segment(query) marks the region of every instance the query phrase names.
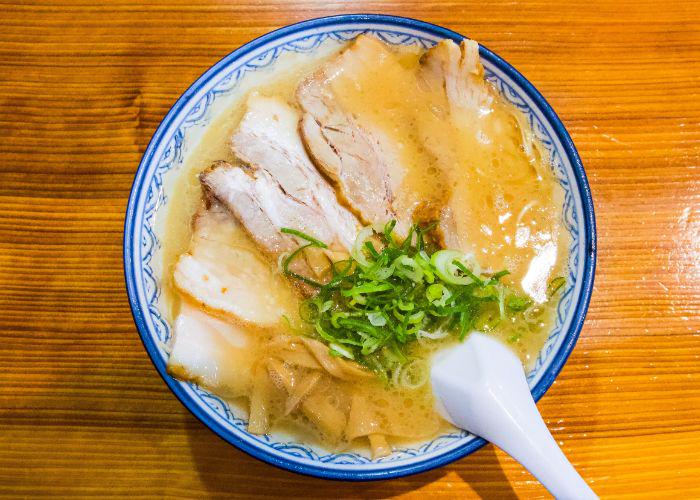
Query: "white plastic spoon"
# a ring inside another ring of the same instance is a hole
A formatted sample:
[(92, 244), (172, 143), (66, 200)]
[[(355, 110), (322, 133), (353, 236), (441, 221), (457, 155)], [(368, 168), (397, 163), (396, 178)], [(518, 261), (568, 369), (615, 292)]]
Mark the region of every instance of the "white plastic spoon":
[(450, 422), (491, 442), (509, 454), (533, 474), (549, 491), (556, 499), (594, 499), (598, 498), (569, 462), (550, 434), (538, 411), (530, 392), (521, 362), (509, 348), (494, 338), (478, 332), (473, 332), (466, 341), (437, 355), (431, 370), (431, 381), (438, 411)]

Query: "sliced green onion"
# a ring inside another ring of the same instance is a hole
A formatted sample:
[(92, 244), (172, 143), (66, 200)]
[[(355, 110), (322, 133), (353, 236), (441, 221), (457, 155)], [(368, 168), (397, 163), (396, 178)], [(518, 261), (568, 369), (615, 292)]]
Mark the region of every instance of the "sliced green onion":
[(474, 282), (481, 286), (484, 284), (483, 280), (480, 278), (469, 269), (459, 260), (454, 260), (453, 263), (454, 265)]
[(464, 258), (464, 254), (461, 252), (453, 250), (440, 250), (432, 255), (431, 259), (431, 263), (434, 267), (438, 276), (444, 281), (450, 284), (459, 285), (467, 285), (473, 283), (472, 279), (466, 276), (459, 276), (457, 272), (458, 270), (454, 263), (455, 260), (459, 260)]
[(283, 233), (294, 235), (308, 242), (314, 246), (320, 248), (328, 248), (325, 243), (307, 234), (295, 229), (285, 227), (280, 230)]
[(348, 290), (344, 290), (340, 293), (344, 296), (348, 297), (357, 295), (361, 294), (376, 293), (393, 289), (392, 285), (387, 283), (370, 282), (365, 284), (354, 287)]
[(523, 311), (532, 305), (532, 301), (524, 297), (514, 295), (510, 295), (507, 300), (507, 307), (512, 311), (518, 312)]
[(319, 322), (316, 322), (314, 326), (316, 331), (320, 337), (328, 342), (333, 342), (337, 339), (331, 335), (323, 328)]
[(416, 359), (411, 361), (407, 364), (400, 368), (398, 379), (398, 385), (411, 390), (417, 389), (423, 386), (428, 381), (429, 375), (429, 371), (427, 363), (424, 360)]
[(384, 230), (383, 230), (385, 238), (387, 243), (393, 243), (392, 233), (394, 228), (395, 228), (397, 221), (395, 220), (391, 220), (384, 226)]
[(425, 317), (425, 312), (421, 310), (417, 312), (410, 315), (409, 315), (408, 319), (408, 323), (420, 323)]
[(561, 277), (556, 277), (551, 280), (548, 285), (547, 292), (547, 297), (549, 298), (553, 297), (555, 293), (565, 285), (566, 281), (565, 277), (559, 276)]
[(373, 326), (386, 326), (387, 321), (383, 314), (379, 311), (373, 311), (366, 314), (368, 319)]
[(492, 280), (497, 281), (501, 278), (510, 274), (510, 271), (506, 270), (502, 270), (491, 275), (490, 278)]
[(402, 255), (395, 259), (393, 264), (396, 269), (396, 273), (405, 277), (417, 283), (422, 281), (424, 273), (420, 265), (412, 258), (407, 255)]
[(363, 249), (365, 241), (366, 241), (372, 236), (374, 232), (371, 227), (364, 227), (358, 234), (355, 242), (351, 251), (351, 256), (360, 266), (365, 267), (369, 267), (370, 263), (364, 253)]
[(301, 246), (295, 250), (290, 254), (284, 258), (282, 263), (283, 273), (289, 277), (296, 279), (316, 288), (319, 288), (323, 285), (311, 279), (289, 270), (289, 264), (305, 249), (309, 247), (318, 246), (312, 243), (308, 243), (308, 244)]
[(355, 360), (355, 357), (351, 351), (344, 347), (336, 343), (329, 343), (329, 352), (333, 355), (339, 356), (340, 357), (344, 357), (351, 360)]
[(442, 298), (444, 293), (448, 291), (444, 285), (440, 283), (436, 283), (429, 286), (426, 290), (426, 296), (430, 302), (434, 302)]
[(379, 257), (379, 254), (375, 248), (371, 241), (365, 241), (364, 246), (368, 251), (372, 257), (376, 259), (377, 258)]
[(430, 284), (434, 283), (435, 279), (435, 274), (430, 262), (430, 258), (425, 251), (421, 250), (414, 257), (415, 262), (420, 266), (423, 271), (425, 277), (425, 281)]
[(341, 318), (346, 318), (350, 317), (350, 313), (341, 311), (339, 312), (334, 312), (331, 314), (330, 321), (332, 326), (337, 329), (341, 328), (341, 327), (338, 321)]
[(415, 304), (411, 302), (404, 302), (402, 299), (398, 299), (396, 302), (397, 307), (402, 311), (407, 311), (405, 312), (411, 311), (415, 308)]
[(450, 331), (446, 329), (437, 329), (436, 331), (430, 332), (423, 330), (418, 330), (417, 336), (434, 340), (442, 339), (446, 337), (450, 334)]

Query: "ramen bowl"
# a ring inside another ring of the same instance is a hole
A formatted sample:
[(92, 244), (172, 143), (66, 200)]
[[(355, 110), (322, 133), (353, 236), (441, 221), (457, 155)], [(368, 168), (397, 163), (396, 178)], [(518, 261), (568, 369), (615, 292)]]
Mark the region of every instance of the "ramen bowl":
[[(143, 343), (156, 368), (170, 389), (191, 412), (220, 437), (247, 453), (270, 464), (289, 470), (320, 477), (344, 480), (384, 479), (412, 474), (444, 465), (478, 450), (486, 441), (464, 431), (454, 431), (425, 442), (399, 448), (389, 456), (374, 460), (359, 453), (335, 453), (274, 434), (260, 436), (247, 433), (245, 413), (195, 384), (178, 381), (167, 374), (168, 345), (172, 330), (165, 312), (159, 276), (159, 253), (162, 230), (158, 223), (160, 212), (168, 209), (169, 191), (183, 164), (224, 102), (267, 74), (288, 54), (307, 54), (335, 48), (363, 33), (368, 33), (392, 45), (408, 45), (426, 49), (445, 37), (459, 43), (463, 36), (447, 29), (417, 20), (385, 15), (344, 15), (306, 21), (271, 32), (235, 50), (204, 73), (177, 101), (160, 124), (142, 158), (132, 188), (125, 221), (124, 248), (124, 267), (130, 306)], [(504, 98), (521, 111), (550, 157), (552, 169), (564, 192), (561, 210), (565, 228), (571, 237), (567, 260), (567, 283), (558, 300), (555, 322), (527, 378), (534, 399), (538, 401), (552, 384), (572, 351), (582, 327), (593, 285), (596, 251), (595, 219), (590, 191), (582, 164), (572, 141), (557, 115), (533, 85), (498, 55), (481, 45), (480, 52), (486, 78)]]

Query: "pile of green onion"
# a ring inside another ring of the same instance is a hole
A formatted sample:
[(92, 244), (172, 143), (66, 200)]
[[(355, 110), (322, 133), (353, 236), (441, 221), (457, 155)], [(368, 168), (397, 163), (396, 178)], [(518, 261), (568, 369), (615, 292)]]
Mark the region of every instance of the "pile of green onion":
[[(317, 288), (319, 292), (301, 304), (299, 316), (313, 328), (318, 338), (328, 344), (331, 354), (358, 362), (389, 380), (396, 378), (397, 368), (414, 367), (415, 361), (410, 354), (410, 347), (417, 340), (423, 343), (451, 337), (461, 340), (473, 329), (488, 331), (506, 319), (524, 311), (531, 306), (530, 300), (515, 293), (500, 281), (509, 271), (483, 272), (473, 256), (454, 250), (439, 250), (428, 242), (426, 235), (434, 226), (412, 226), (406, 238), (401, 241), (394, 234), (395, 221), (390, 221), (380, 232), (368, 227), (360, 231), (349, 259), (333, 263), (329, 282), (322, 284), (290, 272), (289, 264), (306, 247), (327, 248), (324, 243), (296, 230), (284, 229), (286, 233), (295, 235), (308, 242), (283, 260), (283, 270), (287, 275)], [(402, 385), (411, 385), (409, 380)]]

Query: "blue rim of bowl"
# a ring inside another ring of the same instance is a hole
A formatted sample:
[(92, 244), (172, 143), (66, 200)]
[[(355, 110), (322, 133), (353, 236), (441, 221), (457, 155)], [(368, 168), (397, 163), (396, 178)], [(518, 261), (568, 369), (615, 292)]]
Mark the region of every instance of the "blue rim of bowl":
[[(165, 365), (149, 331), (138, 299), (132, 246), (136, 208), (140, 197), (147, 194), (142, 190), (147, 167), (171, 122), (196, 92), (222, 69), (236, 59), (275, 39), (304, 30), (341, 24), (366, 23), (412, 28), (458, 42), (465, 37), (456, 32), (427, 22), (405, 17), (371, 14), (354, 14), (316, 18), (289, 25), (256, 38), (225, 56), (202, 75), (187, 89), (171, 108), (155, 132), (140, 162), (130, 194), (124, 225), (124, 271), (130, 308), (143, 344), (158, 372), (173, 393), (190, 412), (221, 438), (250, 455), (279, 468), (321, 478), (350, 481), (379, 480), (405, 476), (430, 470), (450, 463), (472, 453), (488, 443), (479, 438), (440, 456), (421, 462), (404, 465), (396, 465), (364, 472), (333, 470), (317, 465), (296, 463), (291, 459), (280, 457), (239, 439), (192, 401), (180, 384), (167, 374)], [(480, 45), (480, 56), (489, 61), (520, 86), (541, 111), (559, 139), (572, 167), (583, 206), (585, 261), (581, 278), (583, 282), (573, 317), (564, 341), (547, 369), (531, 392), (535, 401), (539, 400), (550, 387), (566, 362), (575, 345), (582, 328), (592, 293), (596, 264), (596, 234), (594, 208), (589, 184), (580, 158), (571, 138), (560, 119), (546, 100), (526, 78), (494, 52)]]

